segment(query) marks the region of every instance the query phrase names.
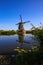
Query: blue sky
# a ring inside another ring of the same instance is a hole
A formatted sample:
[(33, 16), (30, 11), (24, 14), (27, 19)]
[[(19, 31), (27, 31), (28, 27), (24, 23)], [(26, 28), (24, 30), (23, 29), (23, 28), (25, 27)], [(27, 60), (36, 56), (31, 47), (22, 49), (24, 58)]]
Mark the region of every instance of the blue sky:
[[(39, 26), (41, 21), (43, 24), (43, 0), (0, 0), (0, 29), (9, 30), (10, 29), (11, 30), (12, 29), (17, 30), (18, 26), (16, 25), (14, 25), (20, 21), (20, 18), (19, 16), (21, 13), (23, 20), (24, 21), (30, 20), (32, 24), (33, 23), (35, 26)], [(24, 26), (25, 29), (30, 29), (31, 27), (30, 23), (26, 23)]]

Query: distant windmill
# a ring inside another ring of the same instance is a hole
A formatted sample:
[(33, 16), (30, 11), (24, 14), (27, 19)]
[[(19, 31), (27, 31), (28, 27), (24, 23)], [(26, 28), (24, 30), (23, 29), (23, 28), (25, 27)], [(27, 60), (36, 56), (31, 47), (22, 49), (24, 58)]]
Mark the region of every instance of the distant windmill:
[(29, 21), (23, 22), (22, 20), (22, 16), (20, 14), (20, 22), (15, 25), (18, 25), (18, 33), (22, 35), (23, 34), (25, 34), (25, 32), (23, 24), (31, 22)]
[(43, 29), (43, 25), (40, 21), (40, 26), (41, 24), (40, 28)]
[(33, 30), (37, 28), (31, 23), (32, 28), (30, 29)]

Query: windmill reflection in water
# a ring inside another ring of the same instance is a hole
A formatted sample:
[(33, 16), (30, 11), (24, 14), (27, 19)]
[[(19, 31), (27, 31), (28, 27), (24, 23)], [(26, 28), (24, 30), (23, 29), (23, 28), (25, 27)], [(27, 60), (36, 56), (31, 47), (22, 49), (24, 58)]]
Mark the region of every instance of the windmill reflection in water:
[(24, 40), (25, 35), (19, 35), (18, 33), (18, 40), (15, 41), (19, 42), (20, 46), (17, 46), (15, 50), (14, 48), (14, 51), (22, 52), (26, 52), (26, 54), (28, 50), (25, 48), (24, 49), (24, 44), (29, 44), (29, 40), (28, 42)]

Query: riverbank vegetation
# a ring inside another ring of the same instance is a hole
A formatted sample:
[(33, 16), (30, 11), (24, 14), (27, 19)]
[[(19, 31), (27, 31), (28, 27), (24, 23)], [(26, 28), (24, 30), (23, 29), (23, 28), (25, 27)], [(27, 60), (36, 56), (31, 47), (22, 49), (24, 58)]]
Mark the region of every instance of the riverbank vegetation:
[[(11, 35), (18, 34), (18, 30), (6, 30), (8, 31), (4, 30), (0, 30), (0, 35)], [(38, 35), (40, 31), (41, 35), (43, 33), (43, 29), (39, 29), (37, 28), (36, 30), (36, 28), (33, 30), (25, 30), (26, 32), (26, 34), (31, 34)]]
[(4, 30), (0, 30), (0, 35), (12, 35), (16, 34), (16, 31), (14, 30), (6, 30), (8, 31)]
[(43, 25), (41, 25), (41, 26), (36, 28), (35, 26), (32, 30), (32, 34), (33, 34), (39, 37), (40, 41), (43, 42)]

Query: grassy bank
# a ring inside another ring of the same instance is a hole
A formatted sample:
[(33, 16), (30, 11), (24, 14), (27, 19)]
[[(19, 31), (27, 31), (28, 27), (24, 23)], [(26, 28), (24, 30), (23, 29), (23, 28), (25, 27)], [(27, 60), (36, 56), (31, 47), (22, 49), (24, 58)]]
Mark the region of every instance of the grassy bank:
[(13, 30), (7, 30), (9, 31), (4, 30), (0, 30), (0, 35), (12, 35), (17, 34), (17, 31)]

